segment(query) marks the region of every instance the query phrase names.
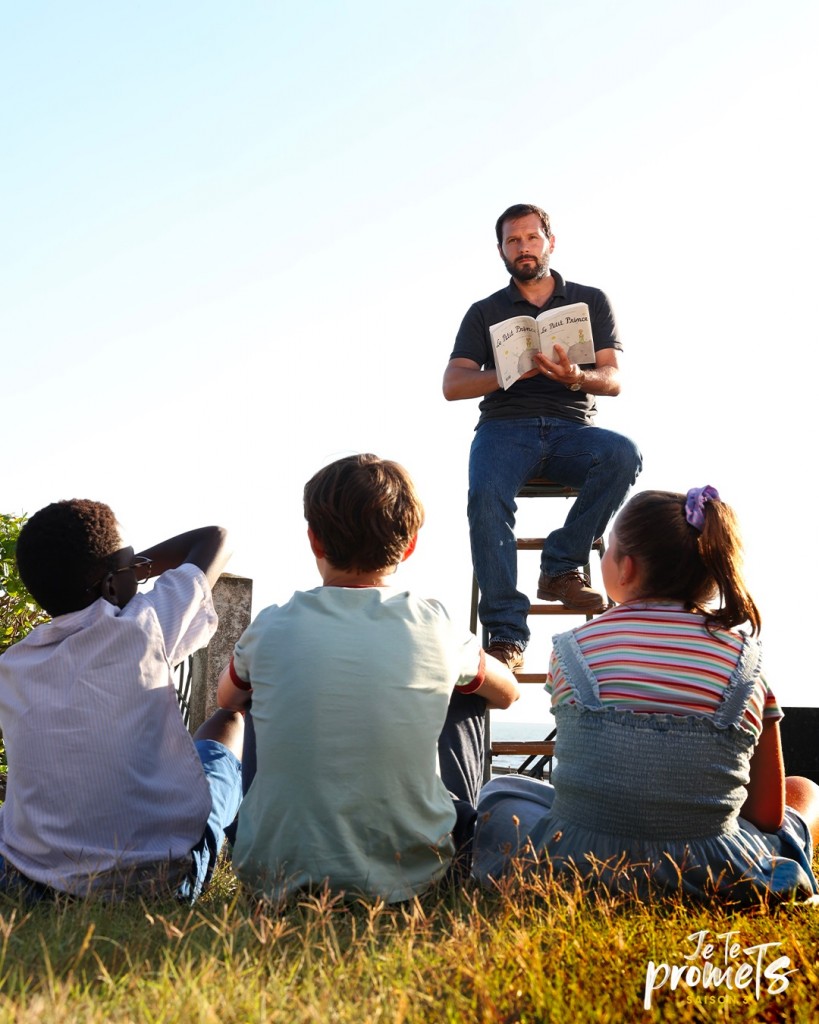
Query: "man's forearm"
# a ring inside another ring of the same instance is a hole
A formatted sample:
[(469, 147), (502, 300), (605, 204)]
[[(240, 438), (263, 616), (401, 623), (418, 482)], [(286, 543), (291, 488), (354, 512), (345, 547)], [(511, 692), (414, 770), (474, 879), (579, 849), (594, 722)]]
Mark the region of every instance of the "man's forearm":
[[(576, 364), (570, 364), (563, 354), (561, 362), (553, 362), (538, 354), (535, 358), (537, 367), (522, 374), (522, 380), (537, 376), (540, 372), (549, 379), (568, 388), (573, 384), (580, 382), (580, 390), (595, 396), (617, 396), (620, 391), (620, 372), (618, 366), (605, 365), (583, 370)], [(481, 369), (469, 360), (455, 360), (447, 366), (443, 381), (443, 394), (449, 401), (482, 397), (498, 390), (500, 386), (495, 369)]]
[(615, 396), (619, 394), (621, 386), (619, 367), (604, 366), (582, 370), (581, 390), (589, 394), (597, 396)]
[(497, 378), (497, 372), (493, 369), (484, 370), (476, 367), (469, 367), (450, 364), (446, 369), (443, 381), (443, 389), (444, 397), (449, 401), (482, 397), (499, 389), (500, 385)]

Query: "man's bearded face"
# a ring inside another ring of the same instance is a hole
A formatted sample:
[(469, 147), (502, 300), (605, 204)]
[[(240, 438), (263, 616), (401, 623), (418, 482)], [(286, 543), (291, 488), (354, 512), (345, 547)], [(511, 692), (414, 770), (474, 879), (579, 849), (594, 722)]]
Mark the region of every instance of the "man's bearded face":
[(550, 255), (548, 251), (539, 258), (530, 254), (511, 260), (503, 254), (503, 261), (508, 271), (513, 278), (519, 281), (539, 280), (548, 275), (550, 262)]
[(541, 279), (549, 275), (550, 256), (554, 245), (554, 238), (547, 234), (538, 216), (532, 214), (525, 217), (505, 222), (503, 226), (503, 240), (499, 250), (505, 266), (514, 279), (523, 282)]

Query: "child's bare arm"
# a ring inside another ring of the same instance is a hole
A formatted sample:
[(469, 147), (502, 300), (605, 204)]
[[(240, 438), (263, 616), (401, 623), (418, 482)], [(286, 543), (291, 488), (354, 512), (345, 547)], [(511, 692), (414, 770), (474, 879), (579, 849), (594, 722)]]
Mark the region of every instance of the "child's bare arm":
[(161, 542), (138, 553), (153, 560), (151, 576), (158, 576), (163, 572), (188, 562), (198, 566), (206, 576), (210, 585), (214, 585), (230, 556), (230, 552), (227, 546), (227, 531), (218, 526), (209, 526), (192, 530)]
[(763, 725), (762, 734), (752, 756), (750, 766), (750, 780), (747, 787), (747, 797), (740, 814), (763, 831), (774, 832), (782, 825), (785, 805), (785, 776), (778, 721), (766, 720)]
[(236, 686), (231, 671), (231, 667), (229, 663), (222, 671), (217, 683), (217, 706), (227, 710), (244, 711), (252, 701), (252, 689), (246, 689)]
[(520, 692), (518, 684), (512, 672), (501, 662), (489, 655), (485, 655), (485, 675), (483, 683), (475, 692), (486, 700), (490, 709), (506, 709), (519, 698)]

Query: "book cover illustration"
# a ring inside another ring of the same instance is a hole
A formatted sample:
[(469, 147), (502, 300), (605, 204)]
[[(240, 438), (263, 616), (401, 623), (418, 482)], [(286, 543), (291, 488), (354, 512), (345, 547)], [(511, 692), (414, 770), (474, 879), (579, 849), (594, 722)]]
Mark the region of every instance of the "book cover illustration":
[(521, 376), (536, 366), (534, 355), (540, 352), (554, 360), (554, 344), (561, 344), (570, 362), (580, 364), (594, 364), (595, 359), (589, 311), (587, 303), (576, 303), (544, 311), (536, 318), (525, 316), (514, 317), (489, 326), (499, 383), (506, 389), (516, 382)]

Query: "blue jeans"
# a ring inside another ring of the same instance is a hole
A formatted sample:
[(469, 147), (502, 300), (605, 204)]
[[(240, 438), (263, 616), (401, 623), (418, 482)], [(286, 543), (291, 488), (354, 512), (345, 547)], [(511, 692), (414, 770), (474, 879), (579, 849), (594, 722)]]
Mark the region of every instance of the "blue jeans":
[(530, 605), (526, 596), (517, 590), (517, 552), (514, 533), (517, 494), (523, 484), (536, 475), (581, 489), (563, 526), (551, 532), (544, 541), (540, 569), (552, 577), (578, 568), (588, 561), (593, 541), (603, 534), (614, 512), (619, 508), (642, 467), (641, 453), (629, 438), (605, 429), (555, 417), (487, 420), (477, 428), (470, 452), (468, 514), (473, 563), (480, 590), (479, 616), (492, 641), (511, 642), (524, 649), (530, 636), (526, 621)]
[(225, 838), (225, 831), (230, 827), (237, 815), (242, 799), (242, 767), (235, 755), (222, 744), (214, 740), (196, 740), (195, 747), (202, 763), (211, 794), (211, 810), (202, 838), (191, 852), (192, 870), (189, 876), (177, 889), (177, 897), (180, 901), (193, 903), (209, 883), (221, 848)]

